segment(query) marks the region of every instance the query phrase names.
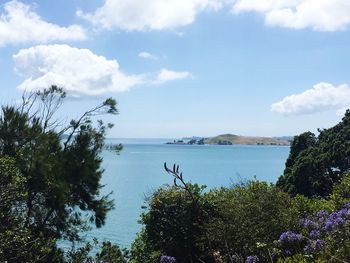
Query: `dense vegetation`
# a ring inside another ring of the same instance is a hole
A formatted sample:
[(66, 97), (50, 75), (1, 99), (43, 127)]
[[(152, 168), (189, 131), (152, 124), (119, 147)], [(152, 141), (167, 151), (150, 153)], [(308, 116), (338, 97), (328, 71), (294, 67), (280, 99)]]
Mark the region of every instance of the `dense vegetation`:
[(178, 166), (170, 168), (165, 165), (165, 169), (173, 180), (173, 184), (164, 186), (155, 191), (146, 201), (146, 205), (140, 219), (143, 227), (131, 247), (130, 251), (120, 249), (117, 245), (107, 241), (100, 244), (96, 241), (64, 251), (58, 247), (57, 241), (63, 239), (74, 242), (82, 240), (79, 234), (93, 226), (100, 227), (104, 224), (107, 214), (114, 206), (108, 195), (100, 195), (102, 173), (100, 152), (105, 148), (119, 150), (121, 146), (104, 146), (104, 138), (107, 130), (111, 125), (98, 120), (93, 121), (98, 114), (117, 114), (116, 103), (112, 98), (107, 100), (66, 125), (55, 120), (55, 114), (66, 97), (63, 90), (54, 86), (47, 90), (28, 95), (19, 106), (3, 106), (0, 115), (0, 262), (114, 262), (118, 263), (195, 262), (350, 262), (350, 111), (348, 110), (340, 123), (329, 129), (321, 130), (318, 136), (309, 132), (294, 137), (284, 173), (275, 185), (255, 180), (206, 191), (204, 186), (186, 182)]
[(327, 199), (309, 198), (299, 195), (294, 197), (282, 191), (278, 187), (264, 182), (252, 181), (226, 188), (216, 189), (206, 192), (198, 185), (187, 184), (186, 189), (178, 186), (166, 186), (156, 191), (148, 201), (148, 206), (141, 218), (144, 227), (133, 244), (131, 254), (134, 262), (158, 262), (162, 255), (172, 256), (178, 262), (315, 262), (347, 262), (350, 257), (350, 175), (346, 175), (340, 183), (335, 185), (332, 193)]
[(82, 114), (80, 118), (71, 121), (66, 125), (55, 118), (55, 114), (60, 107), (67, 94), (61, 89), (53, 86), (49, 89), (24, 96), (21, 104), (17, 106), (3, 106), (1, 110), (0, 123), (0, 253), (0, 262), (59, 262), (64, 260), (63, 252), (57, 248), (57, 240), (64, 239), (71, 241), (80, 241), (80, 233), (93, 225), (100, 227), (104, 224), (107, 212), (113, 208), (113, 203), (108, 196), (100, 196), (101, 187), (100, 180), (104, 169), (100, 167), (102, 159), (99, 155), (103, 148), (106, 129), (110, 128), (111, 124), (104, 125), (102, 121), (98, 121), (95, 127), (92, 118), (96, 115), (117, 113), (115, 100), (109, 99)]
[(291, 145), (290, 155), (287, 160), (284, 175), (279, 178), (277, 185), (283, 190), (293, 195), (300, 194), (311, 197), (313, 196), (326, 197), (331, 193), (333, 184), (339, 182), (344, 174), (350, 171), (350, 110), (347, 110), (341, 122), (329, 129), (320, 130), (318, 136), (310, 132), (307, 132), (295, 137)]

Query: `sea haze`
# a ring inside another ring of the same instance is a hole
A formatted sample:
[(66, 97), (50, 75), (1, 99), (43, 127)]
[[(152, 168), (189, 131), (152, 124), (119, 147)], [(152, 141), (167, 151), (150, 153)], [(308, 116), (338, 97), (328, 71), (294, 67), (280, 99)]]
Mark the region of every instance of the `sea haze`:
[(228, 186), (233, 183), (254, 178), (269, 182), (275, 182), (283, 172), (285, 162), (289, 152), (289, 146), (256, 146), (238, 145), (230, 146), (208, 145), (166, 145), (167, 139), (108, 139), (106, 143), (124, 143), (124, 148), (120, 154), (108, 151), (103, 151), (103, 167), (105, 171), (101, 183), (105, 185), (102, 192), (106, 194), (113, 191), (112, 197), (115, 201), (116, 208), (108, 214), (106, 224), (100, 229), (95, 229), (88, 233), (87, 238), (96, 237), (101, 240), (105, 239), (128, 248), (141, 227), (137, 222), (142, 211), (141, 207), (144, 203), (145, 197), (161, 185), (172, 183), (172, 178), (166, 174), (162, 166), (166, 161), (170, 166), (174, 163), (179, 164), (186, 181), (206, 185), (208, 189), (223, 186)]

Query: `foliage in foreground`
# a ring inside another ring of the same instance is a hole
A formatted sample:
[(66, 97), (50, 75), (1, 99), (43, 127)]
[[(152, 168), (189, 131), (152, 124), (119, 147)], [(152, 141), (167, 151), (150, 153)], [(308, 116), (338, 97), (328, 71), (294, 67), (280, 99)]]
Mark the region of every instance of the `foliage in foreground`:
[(329, 199), (312, 199), (301, 196), (293, 197), (273, 185), (257, 181), (252, 181), (226, 188), (217, 189), (207, 192), (203, 192), (204, 188), (187, 183), (185, 188), (177, 183), (173, 186), (166, 186), (157, 190), (148, 200), (147, 210), (142, 215), (141, 222), (144, 226), (133, 245), (131, 253), (133, 262), (143, 262), (148, 263), (159, 262), (165, 255), (176, 258), (176, 262), (308, 262), (345, 262), (350, 256), (350, 210), (349, 199), (350, 187), (349, 183), (350, 175), (346, 175), (340, 183), (335, 185), (333, 192)]
[(335, 186), (331, 197), (327, 200), (329, 209), (323, 209), (319, 208), (318, 212), (310, 213), (305, 217), (300, 219), (300, 223), (301, 229), (297, 232), (287, 231), (281, 234), (280, 238), (276, 244), (279, 249), (280, 256), (287, 257), (289, 262), (297, 262), (291, 260), (302, 259), (306, 261), (325, 262), (347, 262), (350, 258), (350, 200), (349, 196), (350, 186), (350, 174), (346, 174), (340, 183)]
[[(184, 190), (179, 191), (174, 187), (168, 187), (157, 190), (149, 201), (149, 211), (143, 214), (141, 220), (145, 227), (144, 231), (141, 232), (133, 247), (133, 256), (137, 262), (153, 262), (158, 261), (161, 255), (171, 255), (180, 260), (188, 260), (188, 262), (196, 262), (199, 257), (204, 258), (208, 257), (208, 251), (206, 251), (203, 243), (205, 239), (205, 231), (203, 228), (203, 223), (199, 220), (207, 220), (207, 218), (202, 218), (201, 212), (188, 194)], [(188, 185), (196, 198), (201, 196), (201, 188), (196, 185)], [(204, 200), (200, 198), (201, 207), (210, 210), (210, 204)], [(150, 251), (145, 248), (152, 248)]]
[[(132, 255), (135, 262), (158, 262), (161, 255), (170, 255), (176, 258), (177, 262), (238, 262), (251, 255), (258, 255), (262, 259), (269, 259), (268, 249), (285, 229), (297, 229), (298, 223), (298, 212), (293, 203), (293, 199), (287, 194), (282, 192), (274, 186), (260, 182), (255, 181), (229, 188), (223, 188), (204, 193), (202, 188), (196, 185), (187, 184), (187, 190), (177, 186), (167, 186), (156, 191), (148, 201), (148, 210), (140, 217), (144, 227), (132, 247)], [(261, 243), (259, 248), (256, 243)]]
[[(85, 244), (86, 245), (77, 249), (73, 249), (67, 252), (66, 255), (65, 262), (74, 263), (80, 263), (84, 262), (89, 263), (127, 263), (129, 258), (128, 250), (121, 250), (119, 246), (112, 243), (108, 241), (103, 241), (101, 247), (95, 238), (93, 244), (89, 243)], [(93, 257), (93, 250), (97, 251)]]
[(158, 189), (148, 200), (147, 211), (141, 215), (141, 221), (145, 226), (138, 236), (133, 244), (131, 253), (133, 262), (156, 262), (160, 260), (165, 262), (169, 260), (172, 262), (172, 257), (176, 258), (177, 262), (197, 262), (202, 261), (207, 262), (211, 262), (213, 258), (211, 245), (207, 231), (205, 227), (214, 211), (211, 203), (203, 198), (203, 191), (205, 187), (201, 187), (195, 184), (190, 184), (185, 182), (182, 175), (179, 171), (179, 167), (174, 165), (172, 170), (168, 168), (165, 163), (165, 170), (174, 176), (174, 186), (168, 186)]
[(335, 183), (339, 182), (344, 174), (350, 171), (350, 110), (347, 110), (341, 122), (331, 128), (327, 129), (321, 130), (318, 136), (310, 132), (307, 132), (295, 137), (292, 143), (290, 152), (283, 175), (278, 180), (277, 185), (283, 190), (293, 195), (301, 194), (310, 197), (316, 196), (321, 197), (327, 197), (332, 191), (332, 187)]
[(50, 89), (28, 95), (19, 106), (2, 106), (0, 114), (0, 262), (6, 261), (15, 262), (60, 262), (63, 256), (61, 251), (57, 248), (56, 243), (57, 239), (66, 239), (72, 241), (80, 240), (80, 232), (89, 228), (92, 224), (99, 228), (104, 224), (107, 212), (113, 208), (113, 204), (108, 196), (101, 196), (100, 191), (102, 187), (100, 183), (102, 173), (100, 152), (103, 148), (106, 130), (113, 126), (98, 120), (95, 126), (91, 118), (103, 114), (117, 114), (115, 99), (108, 99), (94, 108), (83, 113), (81, 117), (65, 125), (54, 118), (56, 112), (60, 107), (66, 95), (62, 89), (52, 86)]
[(234, 186), (231, 188), (223, 188), (209, 192), (205, 197), (211, 199), (215, 206), (217, 211), (216, 215), (212, 217), (210, 222), (207, 227), (209, 229), (211, 239), (216, 251), (219, 251), (222, 257), (225, 262), (232, 262), (237, 259), (237, 256), (245, 258), (251, 255), (259, 255), (260, 259), (268, 260), (270, 256), (268, 250), (275, 239), (279, 237), (280, 233), (286, 229), (296, 229), (298, 220), (298, 211), (294, 205), (293, 200), (289, 195), (281, 191), (272, 185), (262, 182), (253, 181), (243, 184)]

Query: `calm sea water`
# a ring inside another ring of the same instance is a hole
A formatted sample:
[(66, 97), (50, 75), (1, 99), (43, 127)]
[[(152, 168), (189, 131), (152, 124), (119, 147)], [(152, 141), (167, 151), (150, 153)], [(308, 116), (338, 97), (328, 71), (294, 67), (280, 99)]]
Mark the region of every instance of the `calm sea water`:
[(228, 186), (235, 182), (255, 178), (274, 183), (283, 171), (285, 162), (289, 152), (289, 147), (275, 146), (232, 146), (186, 145), (169, 145), (163, 144), (168, 140), (160, 139), (143, 139), (121, 140), (116, 139), (107, 141), (115, 143), (123, 142), (124, 148), (120, 155), (107, 151), (103, 151), (103, 167), (105, 171), (102, 181), (105, 186), (102, 193), (113, 192), (112, 196), (115, 201), (116, 208), (108, 214), (106, 225), (99, 229), (95, 229), (87, 234), (87, 238), (94, 236), (101, 240), (109, 240), (123, 247), (129, 247), (141, 227), (137, 222), (142, 211), (141, 207), (144, 203), (144, 198), (161, 185), (172, 183), (172, 178), (163, 171), (163, 163), (167, 162), (170, 166), (174, 163), (179, 164), (186, 180), (196, 183), (207, 185), (208, 189), (223, 186)]

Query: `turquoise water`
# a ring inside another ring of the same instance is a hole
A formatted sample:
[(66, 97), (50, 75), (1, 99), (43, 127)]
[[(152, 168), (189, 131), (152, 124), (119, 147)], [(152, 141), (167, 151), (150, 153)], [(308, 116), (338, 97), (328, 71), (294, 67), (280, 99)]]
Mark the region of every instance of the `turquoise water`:
[(172, 184), (172, 178), (163, 171), (163, 163), (167, 162), (170, 166), (174, 163), (179, 164), (186, 180), (205, 185), (209, 188), (224, 186), (229, 186), (231, 183), (254, 178), (274, 183), (283, 172), (285, 161), (289, 152), (289, 147), (273, 146), (220, 146), (198, 145), (164, 145), (165, 140), (139, 140), (108, 140), (115, 143), (123, 142), (124, 148), (120, 155), (107, 151), (103, 151), (103, 167), (105, 171), (102, 182), (105, 186), (103, 193), (113, 192), (112, 196), (115, 201), (116, 208), (108, 214), (106, 225), (99, 229), (92, 230), (86, 237), (93, 236), (101, 240), (107, 239), (124, 247), (130, 246), (141, 226), (137, 223), (145, 197), (158, 187), (164, 184)]

